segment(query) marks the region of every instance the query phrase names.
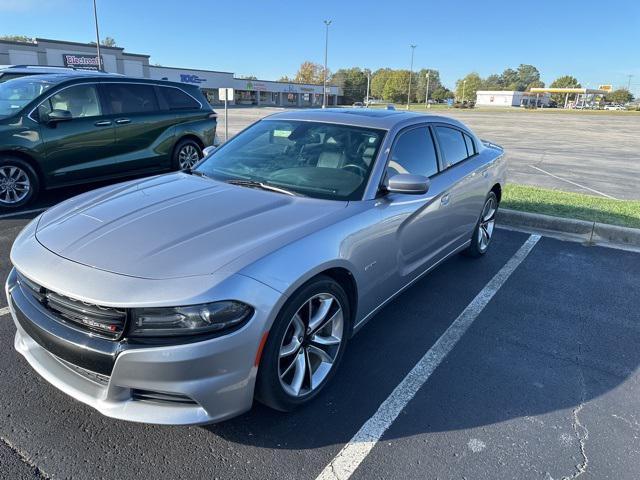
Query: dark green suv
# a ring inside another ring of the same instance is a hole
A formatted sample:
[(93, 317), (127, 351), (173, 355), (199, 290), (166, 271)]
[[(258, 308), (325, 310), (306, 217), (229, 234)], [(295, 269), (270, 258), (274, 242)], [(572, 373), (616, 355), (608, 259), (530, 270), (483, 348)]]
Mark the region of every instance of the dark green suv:
[(103, 74), (95, 75), (64, 73), (22, 77), (0, 83), (0, 207), (16, 208), (30, 202), (40, 190), (121, 177), (191, 167), (201, 158), (203, 148), (213, 144), (216, 130), (216, 115), (197, 86)]

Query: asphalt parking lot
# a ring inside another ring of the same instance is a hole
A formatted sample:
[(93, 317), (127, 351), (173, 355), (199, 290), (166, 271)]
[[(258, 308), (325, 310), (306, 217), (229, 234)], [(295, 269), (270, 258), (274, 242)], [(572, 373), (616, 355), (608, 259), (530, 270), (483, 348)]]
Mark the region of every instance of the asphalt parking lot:
[[(344, 361), (333, 382), (310, 407), (287, 415), (257, 405), (248, 413), (224, 423), (200, 427), (169, 427), (142, 425), (111, 420), (65, 395), (41, 379), (13, 349), (14, 324), (6, 313), (0, 316), (0, 465), (3, 478), (118, 478), (299, 479), (334, 478), (345, 466), (354, 470), (353, 479), (492, 479), (499, 478), (559, 480), (565, 478), (636, 479), (640, 470), (640, 350), (636, 347), (640, 338), (640, 254), (543, 238), (536, 242), (527, 234), (498, 229), (490, 253), (478, 261), (456, 255), (383, 309), (349, 344)], [(9, 272), (8, 250), (27, 218), (0, 220), (0, 275), (4, 280)], [(426, 358), (431, 370), (420, 378), (413, 395), (399, 397), (395, 389)], [(389, 425), (380, 438), (370, 437), (363, 456), (361, 444), (350, 442), (373, 419)], [(398, 418), (385, 417), (384, 401), (390, 397)], [(443, 339), (451, 338), (451, 332), (460, 334), (443, 356)], [(468, 323), (466, 333), (459, 328), (461, 318)], [(5, 297), (0, 298), (0, 309), (7, 306)]]

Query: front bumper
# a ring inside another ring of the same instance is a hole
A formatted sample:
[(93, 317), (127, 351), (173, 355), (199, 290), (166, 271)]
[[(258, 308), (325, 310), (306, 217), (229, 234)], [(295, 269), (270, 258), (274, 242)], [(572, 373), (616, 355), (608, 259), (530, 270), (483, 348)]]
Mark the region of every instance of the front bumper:
[[(14, 269), (7, 280), (6, 291), (10, 310), (16, 326), (15, 348), (45, 380), (74, 398), (94, 408), (104, 415), (118, 419), (155, 424), (196, 424), (216, 422), (235, 416), (251, 408), (256, 371), (255, 358), (260, 341), (268, 326), (268, 313), (258, 307), (253, 318), (239, 330), (224, 336), (187, 344), (164, 346), (128, 346), (104, 352), (87, 334), (84, 342), (66, 332), (50, 328), (46, 314), (25, 294), (17, 283)], [(102, 362), (99, 368), (90, 369), (96, 357)], [(155, 392), (154, 398), (141, 396), (140, 392)], [(247, 278), (245, 282), (255, 282)]]

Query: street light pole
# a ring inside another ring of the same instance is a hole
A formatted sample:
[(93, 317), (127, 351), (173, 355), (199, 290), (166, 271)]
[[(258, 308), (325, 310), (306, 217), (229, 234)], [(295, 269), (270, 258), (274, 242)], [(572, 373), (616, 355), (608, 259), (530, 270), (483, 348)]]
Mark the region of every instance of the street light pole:
[(627, 91), (630, 91), (631, 81), (631, 80), (633, 76), (633, 74), (629, 74), (628, 77)]
[(322, 108), (326, 108), (327, 104), (327, 67), (328, 45), (328, 39), (329, 27), (333, 20), (323, 20), (326, 27), (325, 40), (325, 53), (324, 57), (323, 92), (323, 101)]
[(464, 103), (465, 99), (465, 92), (466, 84), (466, 80), (463, 80), (463, 84), (462, 99), (462, 103)]
[(411, 54), (410, 73), (407, 98), (407, 105), (406, 109), (409, 110), (410, 106), (411, 82), (412, 84), (412, 74), (414, 57), (414, 53), (416, 46), (417, 45), (412, 44), (411, 46), (410, 44), (411, 50)]
[(367, 81), (366, 100), (365, 104), (368, 108), (369, 104), (369, 100), (370, 84), (370, 71), (367, 71)]
[(99, 71), (103, 70), (101, 55), (100, 50), (100, 41), (98, 23), (96, 0), (93, 0), (94, 16), (96, 36), (97, 56), (97, 66)]
[(430, 72), (428, 71), (426, 75), (427, 82), (426, 87), (425, 102), (426, 108), (430, 108), (430, 105), (428, 101), (429, 95), (429, 90), (430, 76)]

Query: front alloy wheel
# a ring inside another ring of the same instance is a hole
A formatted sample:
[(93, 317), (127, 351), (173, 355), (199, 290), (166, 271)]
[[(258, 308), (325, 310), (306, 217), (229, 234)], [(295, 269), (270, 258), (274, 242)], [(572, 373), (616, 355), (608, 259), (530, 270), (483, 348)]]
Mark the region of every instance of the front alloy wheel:
[(39, 189), (39, 180), (37, 175), (33, 168), (24, 160), (16, 157), (8, 156), (0, 156), (0, 209), (5, 208), (15, 209), (24, 205), (32, 201), (37, 194)]
[(335, 372), (344, 353), (351, 326), (350, 304), (343, 288), (332, 278), (322, 275), (311, 280), (292, 295), (282, 308), (271, 328), (260, 360), (256, 384), (256, 398), (263, 403), (277, 410), (290, 411), (312, 400), (323, 389)]
[(280, 381), (285, 391), (290, 395), (296, 397), (302, 397), (312, 392), (323, 382), (332, 368), (340, 348), (344, 332), (344, 325), (342, 308), (336, 298), (328, 293), (321, 293), (309, 298), (298, 310), (290, 321), (280, 347), (278, 368)]

